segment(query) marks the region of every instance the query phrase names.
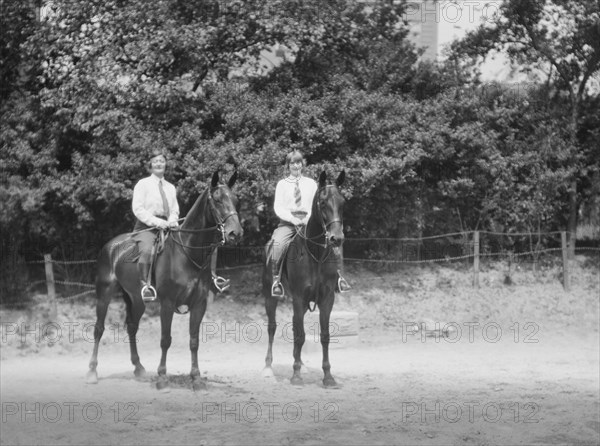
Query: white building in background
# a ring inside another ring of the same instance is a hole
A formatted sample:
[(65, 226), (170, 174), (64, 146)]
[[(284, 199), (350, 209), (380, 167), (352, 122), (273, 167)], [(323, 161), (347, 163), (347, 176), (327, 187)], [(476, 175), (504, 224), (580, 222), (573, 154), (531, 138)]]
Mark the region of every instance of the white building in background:
[[(444, 59), (445, 52), (452, 42), (463, 37), (466, 33), (493, 17), (498, 11), (502, 0), (408, 0), (404, 20), (409, 29), (408, 37), (416, 46), (425, 50), (422, 59), (433, 61), (440, 61)], [(515, 76), (506, 57), (497, 55), (488, 57), (482, 69), (482, 80), (516, 82)], [(276, 66), (282, 61), (287, 53), (282, 47), (274, 51), (262, 51), (261, 57), (264, 68)], [(370, 2), (383, 0), (358, 0), (367, 6)]]
[[(440, 61), (444, 59), (446, 50), (452, 42), (463, 37), (467, 32), (492, 19), (499, 10), (502, 0), (492, 0), (488, 1), (476, 0), (415, 0), (408, 1), (405, 16), (405, 20), (409, 28), (409, 39), (418, 47), (426, 49), (422, 57), (424, 60)], [(482, 68), (482, 80), (493, 81), (505, 81), (512, 82), (517, 81), (507, 58), (499, 54), (488, 57)]]

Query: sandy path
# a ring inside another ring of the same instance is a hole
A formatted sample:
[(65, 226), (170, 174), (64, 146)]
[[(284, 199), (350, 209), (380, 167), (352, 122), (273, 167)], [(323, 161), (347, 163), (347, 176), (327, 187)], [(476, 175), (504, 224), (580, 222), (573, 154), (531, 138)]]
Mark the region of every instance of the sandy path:
[(522, 332), (518, 343), (509, 327), (503, 327), (503, 336), (496, 343), (486, 341), (476, 329), (471, 343), (466, 331), (457, 343), (413, 336), (403, 339), (399, 330), (386, 332), (362, 329), (359, 343), (331, 349), (332, 370), (340, 388), (326, 389), (321, 386), (320, 347), (311, 344), (305, 357), (304, 387), (291, 387), (292, 345), (281, 338), (276, 341), (274, 356), (275, 380), (261, 377), (267, 341), (235, 335), (252, 324), (263, 325), (263, 320), (250, 318), (240, 327), (225, 335), (224, 343), (218, 333), (207, 339), (200, 349), (200, 367), (208, 382), (208, 391), (192, 392), (187, 376), (190, 366), (184, 320), (178, 323), (169, 357), (170, 393), (157, 392), (153, 385), (160, 356), (158, 324), (144, 322), (139, 335), (140, 355), (149, 375), (142, 381), (134, 381), (127, 345), (110, 334), (100, 349), (99, 384), (86, 386), (84, 379), (92, 345), (80, 343), (68, 349), (46, 349), (35, 355), (4, 354), (1, 362), (2, 444), (326, 444), (360, 445), (365, 444), (596, 444), (600, 443), (599, 400), (599, 351), (598, 332), (557, 332), (546, 325), (526, 342)]

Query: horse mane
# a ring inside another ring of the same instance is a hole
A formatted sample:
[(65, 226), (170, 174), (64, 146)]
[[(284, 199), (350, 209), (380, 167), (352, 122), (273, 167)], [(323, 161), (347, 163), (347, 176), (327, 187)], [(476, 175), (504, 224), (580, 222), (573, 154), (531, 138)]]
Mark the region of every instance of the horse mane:
[[(208, 195), (210, 191), (210, 185), (201, 193), (199, 195), (195, 202), (187, 213), (185, 218), (181, 226), (182, 229), (190, 229), (188, 226), (193, 222), (197, 221), (195, 216), (203, 210), (207, 208)], [(203, 215), (203, 223), (206, 228), (208, 222), (207, 215)]]

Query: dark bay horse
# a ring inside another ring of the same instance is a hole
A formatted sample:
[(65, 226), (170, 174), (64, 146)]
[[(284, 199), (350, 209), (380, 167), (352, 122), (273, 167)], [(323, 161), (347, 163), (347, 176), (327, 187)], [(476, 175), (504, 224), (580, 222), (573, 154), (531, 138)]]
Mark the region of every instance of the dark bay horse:
[[(227, 185), (220, 185), (218, 172), (214, 172), (210, 185), (198, 198), (179, 228), (173, 229), (155, 263), (155, 285), (161, 305), (161, 343), (162, 354), (158, 371), (159, 379), (157, 385), (159, 389), (167, 387), (166, 368), (167, 352), (171, 344), (171, 326), (175, 309), (182, 305), (187, 305), (190, 311), (189, 328), (192, 365), (191, 375), (195, 389), (206, 387), (201, 380), (198, 366), (199, 328), (207, 307), (207, 296), (211, 282), (210, 257), (213, 250), (223, 243), (233, 244), (239, 242), (243, 233), (236, 210), (237, 200), (231, 189), (237, 178), (237, 171), (230, 178)], [(140, 294), (141, 286), (133, 253), (137, 253), (137, 247), (130, 234), (122, 234), (111, 240), (102, 248), (97, 264), (96, 292), (97, 296), (97, 319), (94, 332), (95, 343), (87, 377), (87, 383), (97, 383), (97, 359), (99, 343), (103, 334), (105, 319), (111, 299), (120, 293), (125, 300), (127, 313), (125, 322), (130, 342), (131, 361), (135, 367), (134, 375), (141, 378), (145, 373), (137, 351), (136, 336), (140, 319), (146, 308)]]
[[(345, 180), (345, 171), (341, 171), (334, 186), (326, 184), (326, 173), (322, 172), (319, 178), (318, 189), (313, 199), (311, 215), (306, 226), (305, 234), (299, 231), (288, 247), (282, 277), (282, 283), (287, 294), (291, 295), (293, 304), (293, 329), (294, 345), (293, 354), (294, 358), (292, 384), (299, 385), (303, 382), (300, 372), (302, 364), (301, 352), (305, 339), (304, 316), (311, 304), (319, 308), (320, 338), (323, 355), (322, 366), (324, 373), (323, 384), (328, 387), (335, 386), (336, 382), (331, 373), (328, 348), (330, 339), (329, 326), (330, 316), (334, 302), (334, 293), (337, 281), (337, 264), (333, 251), (339, 249), (344, 240), (343, 225), (343, 209), (344, 199), (338, 188)], [(276, 329), (276, 310), (279, 298), (270, 296), (272, 280), (270, 258), (263, 271), (263, 292), (268, 320), (268, 333), (269, 341), (263, 376), (273, 376), (272, 367), (272, 346)]]

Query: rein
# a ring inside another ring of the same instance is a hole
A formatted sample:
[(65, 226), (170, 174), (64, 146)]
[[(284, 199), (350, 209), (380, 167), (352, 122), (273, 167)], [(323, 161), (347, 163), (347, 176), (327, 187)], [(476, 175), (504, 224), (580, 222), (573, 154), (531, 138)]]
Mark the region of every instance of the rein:
[[(218, 246), (222, 246), (226, 243), (225, 222), (230, 218), (239, 214), (235, 211), (230, 211), (223, 219), (217, 209), (211, 192), (209, 190), (208, 199), (211, 213), (217, 224), (208, 228), (192, 229), (183, 229), (179, 228), (173, 229), (170, 231), (177, 234), (177, 238), (174, 233), (172, 240), (181, 247), (184, 254), (189, 261), (200, 270), (206, 269), (210, 261), (212, 253)], [(204, 246), (193, 246), (185, 244), (183, 241), (181, 233), (198, 233), (216, 231), (214, 230), (221, 232), (221, 241)], [(187, 251), (194, 249), (210, 249), (209, 255), (207, 255), (205, 263), (203, 265), (199, 265), (190, 255)], [(223, 185), (217, 185), (214, 189), (226, 186)]]

